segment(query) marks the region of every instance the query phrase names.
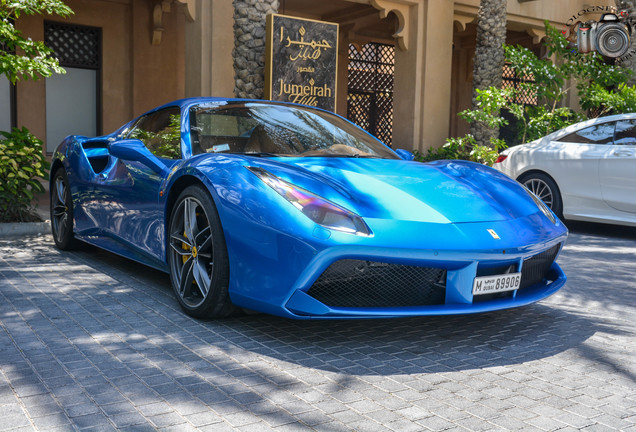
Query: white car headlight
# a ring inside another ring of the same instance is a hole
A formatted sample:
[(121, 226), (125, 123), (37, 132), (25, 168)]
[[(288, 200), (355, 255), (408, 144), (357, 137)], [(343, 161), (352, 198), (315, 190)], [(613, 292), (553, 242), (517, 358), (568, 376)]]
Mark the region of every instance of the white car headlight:
[(250, 171), (314, 222), (327, 228), (357, 235), (370, 236), (370, 230), (361, 217), (350, 211), (345, 209), (334, 203), (300, 187), (283, 180), (260, 167), (246, 167)]

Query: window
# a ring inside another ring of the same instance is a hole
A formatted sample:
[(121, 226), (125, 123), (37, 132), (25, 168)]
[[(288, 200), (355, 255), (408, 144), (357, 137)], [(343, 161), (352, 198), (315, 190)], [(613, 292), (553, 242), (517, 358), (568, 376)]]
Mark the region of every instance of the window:
[(292, 107), (271, 103), (245, 102), (217, 108), (203, 104), (190, 109), (190, 123), (193, 154), (208, 153), (258, 153), (262, 156), (278, 155), (282, 156), (323, 157), (380, 157), (390, 159), (399, 158), (377, 140), (340, 117), (307, 107)]
[(8, 79), (4, 75), (0, 75), (0, 131), (10, 131), (14, 123), (13, 118), (13, 87)]
[(614, 145), (636, 145), (636, 120), (621, 120), (616, 123)]
[(586, 128), (570, 134), (558, 140), (560, 142), (566, 142), (588, 144), (612, 144), (613, 140), (615, 123), (613, 122), (596, 125)]
[(177, 159), (181, 158), (181, 122), (180, 109), (177, 107), (171, 107), (150, 114), (143, 117), (137, 122), (128, 136), (128, 138), (135, 138), (141, 140), (145, 145), (155, 156), (170, 159)]
[(46, 79), (46, 143), (48, 152), (53, 152), (59, 143), (67, 136), (72, 134), (77, 135), (95, 136), (101, 133), (101, 29), (96, 27), (83, 26), (57, 22), (44, 21), (44, 41), (54, 52), (61, 66), (66, 69), (66, 74), (54, 74)]
[[(4, 74), (0, 74), (0, 131), (10, 131), (16, 124), (16, 114), (15, 87)], [(0, 53), (7, 52), (14, 55), (14, 52), (9, 52), (4, 44), (0, 42)]]
[(252, 129), (260, 123), (256, 120), (247, 116), (248, 112), (242, 112), (239, 110), (219, 110), (215, 111), (214, 115), (196, 115), (196, 109), (191, 111), (194, 115), (190, 118), (196, 119), (196, 125), (192, 129), (197, 131), (201, 136), (230, 137), (249, 137)]

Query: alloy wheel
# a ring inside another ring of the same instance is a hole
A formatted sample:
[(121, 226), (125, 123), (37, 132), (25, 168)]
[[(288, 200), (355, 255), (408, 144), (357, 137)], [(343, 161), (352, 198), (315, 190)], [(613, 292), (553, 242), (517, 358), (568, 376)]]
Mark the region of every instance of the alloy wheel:
[(59, 244), (63, 243), (68, 234), (71, 229), (72, 218), (69, 191), (66, 183), (62, 175), (60, 175), (55, 178), (52, 202), (52, 219), (53, 231), (55, 238)]
[(555, 210), (553, 209), (554, 201), (554, 193), (550, 187), (546, 182), (541, 179), (536, 178), (532, 178), (524, 182), (524, 187), (525, 186), (546, 204), (549, 208)]
[(170, 245), (170, 252), (173, 256), (171, 261), (172, 271), (178, 282), (178, 295), (185, 305), (192, 308), (200, 306), (208, 296), (214, 271), (213, 235), (208, 216), (201, 202), (193, 197), (186, 197), (179, 204), (175, 213), (175, 217), (171, 224)]

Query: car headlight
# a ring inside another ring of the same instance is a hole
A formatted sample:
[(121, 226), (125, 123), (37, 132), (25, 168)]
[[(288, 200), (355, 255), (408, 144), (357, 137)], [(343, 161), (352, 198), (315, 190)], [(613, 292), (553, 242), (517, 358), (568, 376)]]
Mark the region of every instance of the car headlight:
[(332, 202), (302, 188), (279, 178), (260, 167), (246, 167), (250, 171), (314, 222), (327, 228), (357, 235), (370, 236), (370, 231), (368, 227), (361, 217), (343, 208)]
[(554, 214), (547, 206), (543, 201), (527, 188), (526, 187), (522, 185), (526, 191), (532, 198), (535, 203), (543, 213), (545, 216), (549, 218), (552, 222), (552, 223), (556, 224), (556, 217)]

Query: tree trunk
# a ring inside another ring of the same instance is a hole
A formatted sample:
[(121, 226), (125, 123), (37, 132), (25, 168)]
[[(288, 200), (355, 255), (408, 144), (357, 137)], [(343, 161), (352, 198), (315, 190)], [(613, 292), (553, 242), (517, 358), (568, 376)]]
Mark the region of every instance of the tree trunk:
[[(477, 94), (476, 89), (483, 90), (491, 86), (500, 87), (502, 83), (502, 74), (504, 62), (504, 54), (503, 45), (506, 40), (506, 23), (507, 17), (506, 12), (507, 0), (481, 0), (478, 16), (476, 42), (473, 73), (473, 86), (472, 109), (478, 109), (476, 98)], [(477, 145), (491, 146), (490, 137), (498, 137), (498, 131), (489, 128), (481, 122), (471, 122), (470, 131), (475, 138)]]
[(234, 39), (235, 45), (233, 53), (235, 76), (235, 87), (234, 92), (237, 97), (259, 99), (263, 97), (265, 54), (266, 22), (266, 15), (270, 13), (277, 13), (279, 5), (279, 0), (233, 0), (234, 10)]
[[(636, 85), (636, 31), (634, 31), (631, 36), (630, 43), (630, 48), (627, 53), (619, 63), (621, 67), (631, 70), (633, 73), (627, 84), (631, 85)], [(616, 6), (618, 11), (627, 10), (629, 16), (633, 22), (633, 26), (636, 27), (636, 0), (615, 0)], [(636, 30), (636, 28), (632, 28), (632, 30)]]

